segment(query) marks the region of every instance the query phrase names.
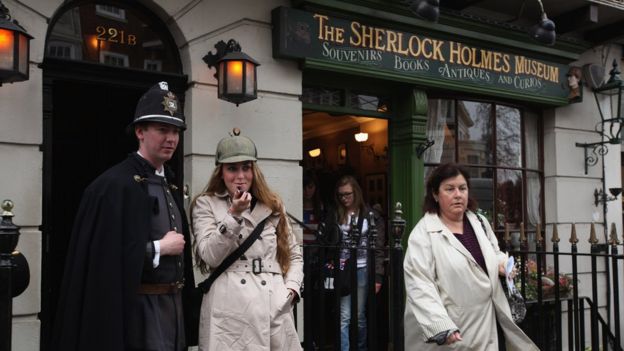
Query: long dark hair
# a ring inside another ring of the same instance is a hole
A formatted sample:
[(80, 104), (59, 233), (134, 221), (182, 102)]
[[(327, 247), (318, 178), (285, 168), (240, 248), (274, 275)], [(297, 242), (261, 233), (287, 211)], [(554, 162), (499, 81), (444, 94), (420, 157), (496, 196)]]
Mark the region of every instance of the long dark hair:
[(477, 201), (472, 196), (470, 190), (470, 175), (464, 168), (454, 163), (444, 163), (435, 168), (429, 176), (426, 183), (426, 194), (423, 206), (423, 212), (430, 213), (435, 213), (439, 214), (439, 205), (437, 201), (435, 201), (434, 194), (438, 195), (440, 184), (447, 179), (462, 175), (465, 179), (469, 190), (467, 208), (472, 211), (476, 211), (478, 207)]

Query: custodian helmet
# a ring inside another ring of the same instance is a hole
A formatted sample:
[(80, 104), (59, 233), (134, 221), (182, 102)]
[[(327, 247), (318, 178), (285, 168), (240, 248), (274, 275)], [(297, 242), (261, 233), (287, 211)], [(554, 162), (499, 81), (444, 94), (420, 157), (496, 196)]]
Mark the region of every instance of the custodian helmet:
[(184, 131), (187, 127), (181, 109), (179, 102), (175, 94), (169, 91), (167, 82), (160, 82), (149, 89), (138, 101), (133, 122), (129, 125), (133, 128), (135, 124), (143, 122), (159, 122), (173, 125)]
[(215, 164), (228, 163), (233, 163), (245, 161), (257, 161), (257, 150), (255, 145), (251, 139), (239, 135), (241, 131), (237, 128), (234, 128), (232, 136), (221, 139), (218, 144), (217, 147)]

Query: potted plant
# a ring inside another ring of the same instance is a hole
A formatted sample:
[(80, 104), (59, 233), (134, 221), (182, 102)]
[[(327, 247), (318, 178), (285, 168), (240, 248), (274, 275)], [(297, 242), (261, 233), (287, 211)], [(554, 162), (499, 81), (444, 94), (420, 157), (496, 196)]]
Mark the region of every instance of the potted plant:
[[(553, 268), (549, 266), (545, 272), (542, 272), (541, 280), (542, 286), (542, 298), (553, 298), (555, 295), (555, 279), (558, 279), (559, 283), (559, 289), (560, 297), (564, 298), (570, 295), (574, 287), (572, 276), (564, 273), (559, 273), (558, 277), (555, 277), (555, 273)], [(525, 266), (525, 270), (524, 274), (525, 278), (525, 290), (524, 297), (526, 301), (530, 301), (537, 300), (538, 296), (538, 270), (537, 263), (531, 259), (527, 259)], [(521, 292), (521, 279), (516, 279), (516, 288)]]

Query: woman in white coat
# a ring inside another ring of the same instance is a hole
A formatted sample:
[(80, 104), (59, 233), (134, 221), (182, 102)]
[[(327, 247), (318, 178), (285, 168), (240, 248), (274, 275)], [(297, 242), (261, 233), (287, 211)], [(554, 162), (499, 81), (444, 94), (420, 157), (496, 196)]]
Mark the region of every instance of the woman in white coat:
[(256, 162), (257, 153), (255, 145), (249, 138), (239, 136), (235, 129), (235, 135), (221, 140), (217, 146), (216, 159), (217, 166), (206, 188), (194, 201), (191, 208), (194, 239), (193, 245), (198, 265), (204, 273), (215, 270), (229, 254), (235, 250), (252, 232), (259, 223), (267, 219), (260, 236), (242, 256), (215, 280), (207, 294), (203, 298), (200, 315), (199, 350), (301, 350), (292, 312), (292, 304), (299, 299), (299, 293), (303, 277), (303, 262), (300, 248), (286, 218), (286, 211), (278, 195), (269, 188)]
[(469, 174), (456, 164), (442, 164), (434, 170), (427, 181), (424, 208), (425, 215), (411, 232), (404, 262), (405, 282), (407, 296), (405, 314), (405, 350), (429, 350), (516, 351), (539, 350), (536, 346), (512, 320), (510, 309), (499, 279), (499, 274), (504, 275), (507, 255), (500, 251), (497, 240), (487, 221), (475, 215), (476, 201), (469, 196)]

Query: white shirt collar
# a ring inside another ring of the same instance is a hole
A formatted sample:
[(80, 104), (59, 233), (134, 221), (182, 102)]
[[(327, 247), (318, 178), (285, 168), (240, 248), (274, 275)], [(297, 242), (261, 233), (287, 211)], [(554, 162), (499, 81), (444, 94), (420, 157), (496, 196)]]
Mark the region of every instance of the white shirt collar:
[[(155, 174), (162, 177), (165, 177), (164, 166), (161, 166), (160, 169), (157, 169), (155, 170)], [(141, 151), (137, 151), (137, 154), (144, 159), (147, 159), (139, 152)]]

